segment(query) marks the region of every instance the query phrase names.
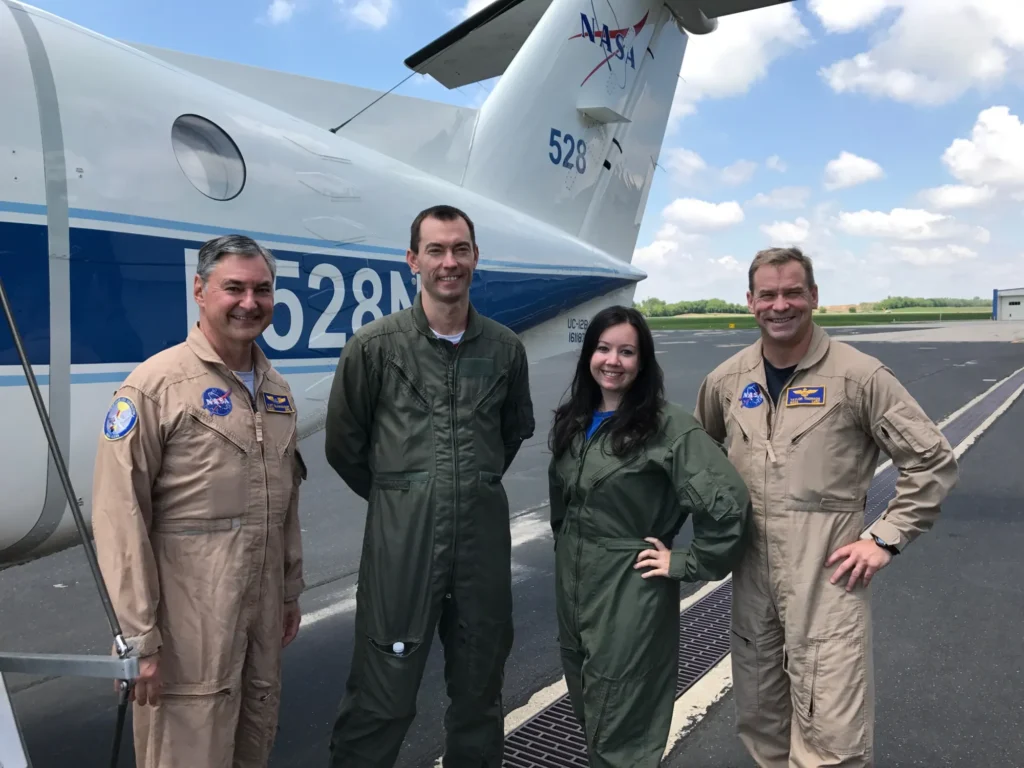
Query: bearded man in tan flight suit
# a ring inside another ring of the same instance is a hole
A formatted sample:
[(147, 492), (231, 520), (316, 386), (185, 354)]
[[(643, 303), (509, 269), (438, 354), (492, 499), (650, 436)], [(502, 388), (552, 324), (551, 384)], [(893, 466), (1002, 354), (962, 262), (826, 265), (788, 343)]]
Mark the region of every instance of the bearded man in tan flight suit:
[[(760, 340), (717, 367), (700, 386), (695, 415), (712, 437), (727, 444), (728, 453), (750, 490), (754, 511), (749, 545), (734, 572), (731, 649), (739, 737), (760, 768), (862, 767), (874, 765), (874, 689), (869, 582), (893, 557), (934, 524), (942, 502), (957, 480), (958, 467), (948, 440), (884, 364), (846, 344), (834, 341), (811, 320), (819, 298), (811, 262), (798, 248), (774, 248), (758, 253), (750, 267), (748, 305), (762, 331)], [(866, 499), (881, 449), (899, 471), (895, 495), (884, 514), (864, 533)]]
[(296, 636), (301, 618), (297, 600), (304, 587), (297, 494), (306, 470), (296, 446), (296, 415), (291, 390), (254, 342), (272, 321), (275, 262), (272, 254), (247, 237), (229, 236), (208, 241), (199, 252), (193, 295), (201, 317), (184, 342), (156, 354), (137, 367), (116, 393), (104, 422), (96, 459), (92, 516), (100, 566), (127, 641), (141, 661), (133, 693), (136, 764), (141, 768), (263, 768), (267, 764), (277, 728), (282, 650)]

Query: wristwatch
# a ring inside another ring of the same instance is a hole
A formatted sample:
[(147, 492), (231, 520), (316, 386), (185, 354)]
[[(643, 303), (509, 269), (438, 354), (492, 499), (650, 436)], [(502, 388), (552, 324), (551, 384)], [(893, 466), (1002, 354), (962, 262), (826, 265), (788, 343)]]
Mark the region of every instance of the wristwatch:
[(884, 541), (877, 535), (873, 535), (872, 538), (876, 545), (884, 549), (894, 556), (900, 554), (900, 551), (894, 546), (889, 544)]

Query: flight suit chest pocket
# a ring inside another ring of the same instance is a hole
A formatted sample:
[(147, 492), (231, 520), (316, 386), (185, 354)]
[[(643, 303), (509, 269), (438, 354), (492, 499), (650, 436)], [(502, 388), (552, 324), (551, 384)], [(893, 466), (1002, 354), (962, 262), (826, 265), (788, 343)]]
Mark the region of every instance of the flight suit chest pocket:
[(492, 358), (464, 358), (458, 364), (458, 382), (460, 401), (474, 410), (478, 410), (489, 407), (491, 403), (503, 401), (506, 387), (507, 374), (496, 365)]
[(426, 387), (419, 377), (407, 369), (399, 359), (390, 356), (385, 359), (384, 372), (384, 394), (393, 407), (397, 407), (399, 403), (406, 404), (416, 411), (430, 411), (430, 402)]
[(767, 407), (764, 403), (750, 407), (744, 407), (738, 400), (725, 409), (725, 424), (726, 436), (725, 445), (729, 459), (737, 468), (742, 473), (747, 470), (752, 459), (756, 437), (760, 432), (755, 421), (759, 420), (767, 421)]
[(800, 404), (786, 407), (786, 391), (780, 397), (780, 407), (785, 409), (780, 437), (786, 446), (788, 467), (787, 478), (789, 497), (794, 506), (809, 510), (826, 509), (829, 503), (842, 505), (842, 501), (855, 501), (862, 497), (860, 465), (863, 461), (865, 437), (855, 424), (844, 397), (840, 394), (833, 400), (810, 405)]
[(173, 507), (183, 514), (200, 513), (214, 515), (221, 515), (243, 508), (248, 497), (248, 485), (252, 469), (252, 442), (243, 435), (233, 422), (188, 408), (179, 422), (166, 448), (163, 463), (166, 471), (162, 474), (162, 496), (173, 501)]

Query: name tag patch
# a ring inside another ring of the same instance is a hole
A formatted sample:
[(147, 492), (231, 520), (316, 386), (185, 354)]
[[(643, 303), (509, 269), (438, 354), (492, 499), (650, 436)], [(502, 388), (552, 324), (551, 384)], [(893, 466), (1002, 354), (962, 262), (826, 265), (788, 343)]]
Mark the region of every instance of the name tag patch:
[(289, 396), (266, 393), (263, 393), (264, 404), (267, 412), (274, 413), (290, 414), (295, 412)]
[(804, 386), (799, 387), (792, 387), (787, 389), (786, 407), (805, 406), (824, 406), (826, 395), (824, 386), (816, 386), (812, 387)]

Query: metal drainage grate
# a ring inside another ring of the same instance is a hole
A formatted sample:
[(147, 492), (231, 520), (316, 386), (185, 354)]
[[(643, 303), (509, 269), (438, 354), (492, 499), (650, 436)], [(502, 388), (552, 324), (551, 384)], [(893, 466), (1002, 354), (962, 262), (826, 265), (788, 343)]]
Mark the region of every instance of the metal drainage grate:
[[(502, 768), (589, 768), (584, 734), (575, 717), (568, 696), (563, 696), (506, 736)], [(680, 640), (676, 690), (676, 699), (680, 696), (724, 658), (730, 651), (730, 624), (732, 583), (730, 579), (682, 612), (679, 620)], [(943, 433), (954, 447), (965, 439), (1003, 404), (1013, 391), (1024, 384), (1024, 370), (1021, 370), (947, 425)], [(865, 519), (867, 527), (879, 518), (895, 494), (899, 471), (891, 465), (874, 478), (867, 497)]]

